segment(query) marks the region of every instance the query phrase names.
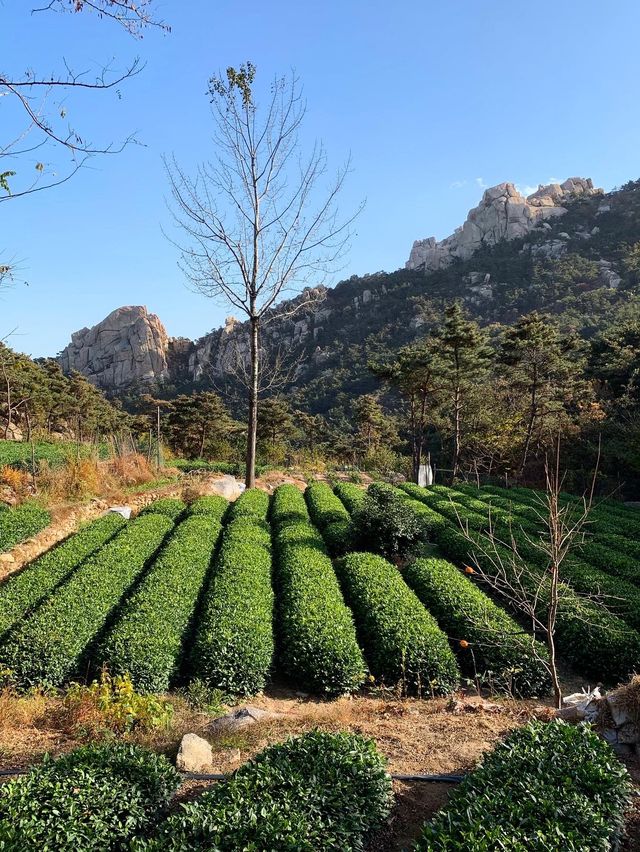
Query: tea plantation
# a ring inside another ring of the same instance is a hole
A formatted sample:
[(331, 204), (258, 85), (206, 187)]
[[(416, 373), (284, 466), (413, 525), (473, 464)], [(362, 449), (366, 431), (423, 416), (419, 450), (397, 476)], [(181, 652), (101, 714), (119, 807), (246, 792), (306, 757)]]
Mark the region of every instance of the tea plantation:
[[(320, 696), (331, 697), (360, 690), (366, 682), (395, 688), (404, 694), (426, 697), (451, 693), (464, 677), (483, 678), (493, 689), (520, 697), (545, 696), (550, 690), (545, 646), (516, 619), (505, 601), (475, 580), (483, 557), (480, 538), (489, 525), (515, 540), (533, 581), (545, 571), (539, 552), (532, 544), (541, 526), (539, 494), (522, 489), (374, 485), (371, 492), (401, 501), (418, 531), (423, 554), (394, 564), (366, 545), (355, 522), (367, 493), (357, 485), (313, 483), (304, 494), (291, 484), (278, 487), (272, 496), (258, 489), (245, 492), (233, 505), (218, 496), (203, 497), (188, 505), (177, 499), (158, 499), (128, 523), (116, 514), (101, 517), (0, 584), (0, 660), (19, 687), (57, 687), (79, 677), (92, 676), (106, 666), (113, 674), (129, 674), (139, 691), (162, 692), (195, 678), (229, 695), (254, 695), (276, 677)], [(637, 511), (609, 501), (596, 506), (586, 541), (566, 560), (557, 626), (557, 646), (562, 657), (582, 676), (612, 683), (625, 678), (640, 667), (640, 529)], [(584, 592), (611, 596), (606, 608), (584, 598)], [(24, 516), (35, 512), (40, 523), (42, 510), (28, 506)], [(564, 494), (564, 505), (576, 499)]]

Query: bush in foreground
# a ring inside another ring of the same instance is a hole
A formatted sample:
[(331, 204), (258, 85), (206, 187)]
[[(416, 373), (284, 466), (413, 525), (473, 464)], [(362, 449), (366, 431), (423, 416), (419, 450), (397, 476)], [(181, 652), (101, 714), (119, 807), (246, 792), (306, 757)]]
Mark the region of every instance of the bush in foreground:
[(390, 777), (373, 741), (348, 733), (332, 734), (316, 731), (268, 748), (238, 770), (230, 780), (204, 793), (198, 800), (185, 805), (162, 824), (154, 840), (133, 845), (135, 850), (186, 852), (196, 849), (236, 852), (240, 850), (305, 852), (363, 850), (370, 835), (381, 827), (391, 810), (393, 796)]
[(627, 773), (608, 745), (585, 725), (571, 726), (561, 722), (546, 723), (534, 722), (512, 734), (489, 755), (454, 791), (447, 805), (425, 828), (415, 848), (421, 852), (492, 852), (497, 849), (518, 852), (593, 852), (611, 849), (622, 827), (624, 810), (630, 794), (630, 785)]
[(446, 694), (458, 686), (460, 672), (445, 635), (394, 566), (379, 556), (367, 553), (352, 553), (337, 562), (336, 568), (347, 602), (354, 613), (359, 637), (373, 674), (390, 686), (401, 685), (404, 692), (427, 696)]
[(34, 852), (41, 849), (56, 852), (101, 852), (124, 849), (135, 836), (148, 832), (162, 815), (179, 784), (179, 776), (165, 757), (130, 744), (112, 744), (82, 748), (54, 760), (48, 757), (24, 777), (0, 785), (0, 849), (12, 852)]

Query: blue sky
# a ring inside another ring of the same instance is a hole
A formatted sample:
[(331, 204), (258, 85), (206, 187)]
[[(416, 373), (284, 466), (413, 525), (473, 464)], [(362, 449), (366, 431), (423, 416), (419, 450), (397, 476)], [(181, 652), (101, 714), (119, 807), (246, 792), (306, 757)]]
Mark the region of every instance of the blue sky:
[(303, 4), (291, 1), (165, 0), (156, 5), (173, 30), (168, 36), (149, 31), (140, 42), (89, 15), (29, 14), (30, 0), (6, 0), (0, 4), (1, 72), (57, 69), (63, 56), (77, 68), (95, 68), (114, 57), (119, 67), (138, 54), (146, 63), (145, 71), (122, 87), (121, 97), (97, 95), (68, 101), (69, 118), (93, 141), (119, 140), (134, 131), (144, 146), (133, 145), (117, 156), (97, 159), (63, 187), (0, 205), (0, 257), (16, 259), (28, 286), (19, 284), (0, 298), (0, 336), (16, 328), (10, 344), (33, 355), (53, 355), (67, 343), (72, 331), (95, 323), (121, 304), (143, 304), (161, 317), (170, 335), (196, 338), (221, 323), (229, 310), (185, 289), (175, 249), (161, 233), (169, 225), (162, 155), (174, 153), (187, 170), (210, 154), (212, 123), (206, 91), (210, 74), (250, 58), (266, 78), (294, 67), (303, 82), (308, 106), (304, 140), (322, 139), (336, 168), (351, 153), (354, 168), (340, 202), (345, 212), (367, 199), (341, 277), (403, 266), (414, 238), (448, 235), (479, 200), (484, 186), (510, 179), (523, 187), (575, 175), (588, 176), (607, 189), (640, 176), (640, 112), (638, 108), (640, 4), (635, 0), (539, 0), (535, 4), (502, 0), (339, 0)]

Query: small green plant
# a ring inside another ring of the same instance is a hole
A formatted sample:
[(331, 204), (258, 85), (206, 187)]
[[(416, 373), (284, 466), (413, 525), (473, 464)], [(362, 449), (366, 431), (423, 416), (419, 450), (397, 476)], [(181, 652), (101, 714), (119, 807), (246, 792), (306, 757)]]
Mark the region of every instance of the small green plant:
[(217, 717), (223, 713), (225, 702), (225, 694), (219, 689), (211, 686), (203, 680), (199, 678), (194, 678), (187, 686), (183, 692), (185, 698), (190, 707), (195, 710), (204, 712)]
[(107, 728), (117, 733), (128, 733), (134, 730), (149, 730), (168, 726), (173, 716), (173, 707), (169, 702), (152, 695), (143, 695), (137, 692), (128, 674), (113, 676), (105, 670), (101, 673), (100, 678), (89, 685), (71, 684), (65, 695), (65, 705), (72, 712), (93, 707), (102, 717)]

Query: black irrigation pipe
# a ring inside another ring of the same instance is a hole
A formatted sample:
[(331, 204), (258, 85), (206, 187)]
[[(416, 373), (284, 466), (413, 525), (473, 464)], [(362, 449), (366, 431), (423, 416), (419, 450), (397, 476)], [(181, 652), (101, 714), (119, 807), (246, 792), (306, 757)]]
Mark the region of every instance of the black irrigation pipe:
[[(447, 774), (421, 775), (416, 774), (391, 774), (391, 779), (406, 782), (445, 783), (459, 783), (464, 779), (465, 775)], [(230, 775), (224, 774), (186, 773), (180, 773), (183, 777), (184, 781), (219, 781), (227, 779)], [(14, 769), (0, 770), (0, 777), (6, 777), (24, 775), (28, 773), (29, 769), (19, 768)]]

